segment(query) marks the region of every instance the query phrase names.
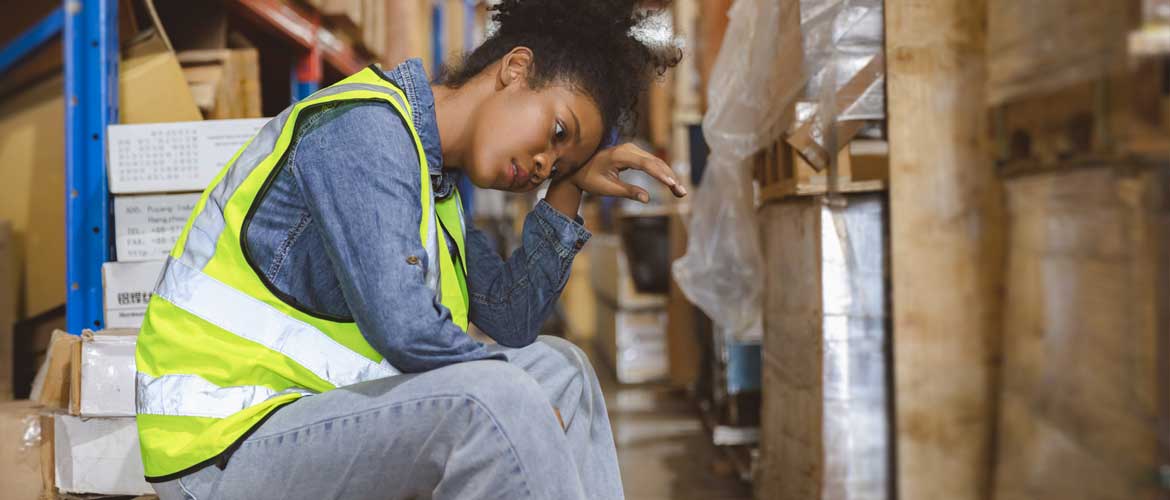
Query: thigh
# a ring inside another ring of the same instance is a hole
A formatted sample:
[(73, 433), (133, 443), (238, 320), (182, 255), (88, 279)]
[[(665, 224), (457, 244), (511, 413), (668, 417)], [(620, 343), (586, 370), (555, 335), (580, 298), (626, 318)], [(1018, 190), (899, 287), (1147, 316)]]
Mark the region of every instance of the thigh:
[[(280, 498), (284, 499), (373, 498), (430, 498), (441, 481), (452, 476), (453, 463), (480, 452), (496, 454), (489, 459), (475, 461), (475, 468), (456, 484), (494, 481), (491, 487), (502, 492), (510, 487), (509, 478), (522, 482), (516, 471), (521, 469), (515, 447), (483, 400), (496, 399), (491, 393), (505, 393), (503, 379), (512, 379), (523, 372), (498, 361), (482, 361), (459, 364), (420, 374), (405, 375), (353, 385), (305, 398), (277, 411), (237, 449), (222, 472), (213, 466), (181, 480), (192, 489), (205, 488), (207, 498)], [(196, 498), (205, 498), (192, 490)]]

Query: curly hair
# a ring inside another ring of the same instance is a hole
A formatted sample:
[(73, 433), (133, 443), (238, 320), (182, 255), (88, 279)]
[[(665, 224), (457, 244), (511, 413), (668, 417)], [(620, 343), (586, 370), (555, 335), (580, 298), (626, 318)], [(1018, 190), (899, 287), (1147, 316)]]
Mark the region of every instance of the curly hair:
[(444, 67), (438, 79), (439, 83), (452, 88), (461, 87), (516, 47), (523, 46), (533, 50), (533, 66), (526, 83), (535, 90), (551, 83), (566, 84), (592, 98), (602, 114), (603, 130), (625, 132), (635, 125), (637, 98), (654, 76), (659, 76), (679, 62), (683, 51), (672, 44), (661, 47), (643, 40), (634, 32), (646, 27), (651, 11), (640, 9), (638, 0), (504, 0), (490, 8), (497, 27), (482, 44), (468, 54), (457, 64)]

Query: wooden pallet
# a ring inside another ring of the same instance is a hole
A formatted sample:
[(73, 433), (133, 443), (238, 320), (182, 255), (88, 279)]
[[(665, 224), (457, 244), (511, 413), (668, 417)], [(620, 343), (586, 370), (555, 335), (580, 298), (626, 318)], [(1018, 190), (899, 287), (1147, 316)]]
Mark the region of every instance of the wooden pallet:
[(888, 144), (884, 141), (858, 139), (851, 142), (838, 153), (835, 169), (831, 167), (821, 170), (816, 169), (782, 139), (755, 156), (755, 176), (760, 186), (760, 204), (793, 196), (811, 196), (831, 193), (883, 191), (886, 187), (889, 173)]

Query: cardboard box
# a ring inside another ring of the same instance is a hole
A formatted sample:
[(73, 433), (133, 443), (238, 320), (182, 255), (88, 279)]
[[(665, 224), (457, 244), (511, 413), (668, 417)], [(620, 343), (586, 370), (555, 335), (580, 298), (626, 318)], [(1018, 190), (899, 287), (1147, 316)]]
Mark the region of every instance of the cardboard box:
[(134, 262), (108, 262), (102, 265), (105, 328), (110, 329), (127, 329), (136, 330), (140, 328), (151, 295), (161, 276), (165, 260), (151, 260)]
[(135, 347), (137, 334), (135, 330), (120, 329), (97, 332), (86, 331), (82, 336), (79, 351), (79, 358), (74, 365), (71, 383), (70, 414), (85, 417), (135, 417)]
[(666, 305), (666, 295), (643, 293), (637, 291), (629, 269), (628, 261), (620, 241), (615, 235), (595, 235), (588, 244), (591, 268), (591, 282), (595, 292), (599, 297), (612, 303), (620, 309), (636, 309), (661, 308)]
[(54, 421), (55, 486), (62, 492), (119, 495), (138, 495), (153, 494), (154, 490), (145, 482), (135, 418), (82, 418), (69, 415), (56, 415)]
[[(36, 278), (24, 280), (18, 291), (18, 304), (23, 304), (16, 317), (22, 319), (49, 311), (65, 302), (65, 220), (65, 111), (63, 95), (63, 78), (59, 75), (40, 79), (38, 84), (27, 87), (0, 102), (0, 156), (4, 193), (0, 198), (0, 219), (10, 220), (15, 237), (16, 274)], [(175, 56), (158, 43), (156, 34), (127, 43), (120, 65), (119, 110), (121, 123), (148, 123), (201, 119)]]
[(668, 374), (668, 365), (665, 341), (665, 332), (667, 321), (665, 308), (658, 308), (638, 310), (622, 310), (607, 300), (599, 300), (597, 304), (597, 345), (602, 356), (613, 370), (619, 382), (632, 384), (656, 381), (666, 378)]
[(258, 55), (256, 49), (223, 49), (219, 50), (192, 50), (179, 53), (178, 58), (194, 98), (204, 118), (212, 120), (246, 118), (258, 118), (262, 117)]
[(207, 187), (216, 175), (268, 120), (250, 119), (224, 120), (111, 126), (108, 130), (109, 187), (112, 194), (201, 191)]
[(41, 446), (43, 441), (42, 437), (40, 413), (41, 407), (33, 401), (21, 400), (0, 403), (0, 482), (3, 486), (3, 498), (10, 500), (37, 500), (40, 496), (42, 488)]
[(45, 363), (42, 369), (45, 373), (40, 376), (39, 385), (35, 383), (30, 399), (36, 400), (47, 409), (65, 409), (69, 406), (70, 394), (71, 368), (74, 356), (74, 350), (79, 347), (80, 337), (57, 329), (52, 334), (46, 357)]
[(199, 192), (178, 194), (135, 196), (115, 196), (114, 202), (115, 249), (117, 260), (122, 262), (165, 259), (173, 248), (200, 196)]

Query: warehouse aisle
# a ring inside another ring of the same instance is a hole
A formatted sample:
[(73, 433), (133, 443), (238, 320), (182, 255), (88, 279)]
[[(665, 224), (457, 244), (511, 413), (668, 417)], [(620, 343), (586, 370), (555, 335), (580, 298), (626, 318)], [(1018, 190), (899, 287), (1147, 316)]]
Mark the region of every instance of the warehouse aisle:
[(614, 431), (627, 500), (747, 500), (752, 498), (750, 485), (737, 479), (732, 466), (712, 444), (696, 413), (694, 404), (682, 392), (658, 385), (620, 386), (608, 368), (591, 352), (591, 357), (603, 387)]

